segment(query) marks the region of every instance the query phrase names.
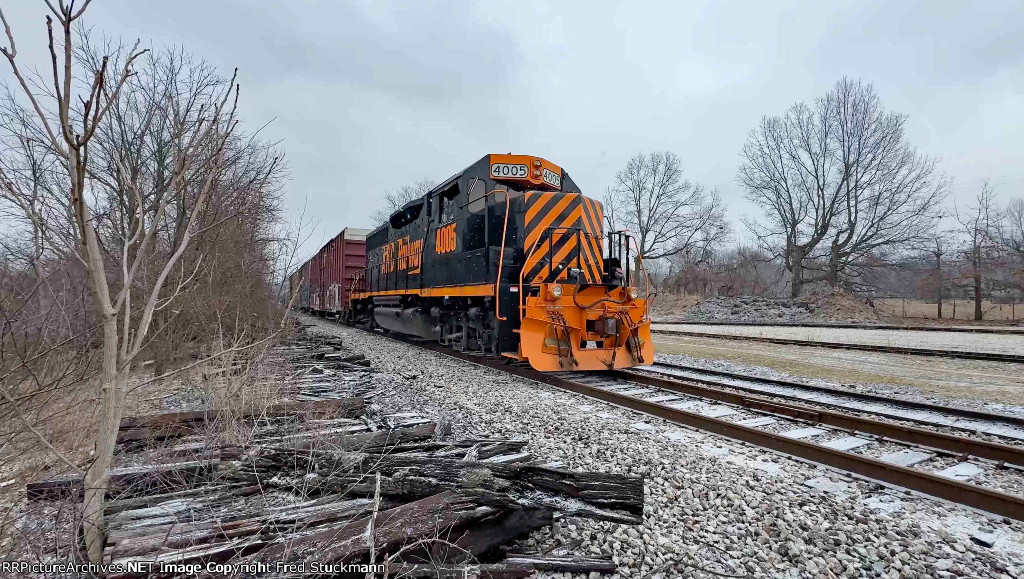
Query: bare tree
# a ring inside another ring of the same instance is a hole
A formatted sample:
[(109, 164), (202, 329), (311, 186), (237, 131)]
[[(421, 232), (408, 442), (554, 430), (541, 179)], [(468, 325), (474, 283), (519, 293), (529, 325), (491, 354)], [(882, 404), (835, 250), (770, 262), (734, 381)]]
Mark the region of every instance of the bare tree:
[(986, 181), (977, 196), (973, 205), (962, 214), (957, 210), (956, 218), (960, 226), (962, 241), (961, 251), (966, 267), (963, 276), (971, 282), (971, 289), (974, 302), (974, 319), (981, 321), (984, 317), (983, 300), (991, 291), (992, 281), (990, 277), (996, 268), (1000, 250), (1000, 236), (1001, 214), (992, 187)]
[(1004, 213), (1003, 236), (1003, 244), (1009, 253), (1010, 261), (1009, 265), (1011, 269), (1010, 273), (1016, 294), (1015, 299), (1019, 298), (1024, 289), (1024, 199), (1017, 198), (1008, 204)]
[(943, 318), (943, 302), (945, 283), (945, 265), (943, 258), (950, 252), (951, 236), (950, 232), (936, 228), (930, 236), (922, 245), (923, 251), (931, 263), (930, 273), (926, 281), (928, 285), (933, 286), (936, 303), (938, 320)]
[[(163, 126), (168, 139), (161, 180), (133, 171), (125, 150), (106, 151), (117, 170), (118, 180), (108, 183), (96, 175), (96, 159), (101, 151), (90, 151), (90, 145), (129, 85), (136, 62), (146, 51), (119, 47), (92, 67), (76, 68), (75, 23), (90, 4), (58, 1), (57, 6), (46, 2), (58, 25), (55, 35), (52, 17), (46, 16), (52, 69), (51, 93), (27, 79), (18, 65), (14, 36), (3, 17), (9, 45), (2, 50), (34, 116), (32, 130), (59, 161), (65, 186), (57, 191), (69, 232), (69, 248), (87, 274), (100, 329), (102, 349), (98, 399), (98, 429), (95, 435), (95, 454), (84, 476), (83, 528), (88, 558), (99, 563), (105, 538), (103, 512), (111, 462), (132, 363), (146, 343), (154, 313), (167, 306), (193, 278), (188, 272), (174, 281), (176, 289), (165, 294), (164, 286), (199, 230), (200, 216), (206, 211), (213, 187), (224, 177), (225, 146), (236, 128), (237, 87), (233, 78), (215, 92), (204, 94), (186, 110), (177, 107), (171, 95), (160, 95), (147, 123)], [(99, 232), (112, 207), (110, 194), (116, 200), (125, 229), (115, 248)], [(182, 213), (183, 226), (174, 244), (157, 253), (158, 230)], [(155, 256), (164, 258), (152, 270)]]
[(703, 186), (684, 179), (680, 158), (672, 152), (655, 152), (647, 155), (638, 154), (629, 160), (624, 168), (617, 173), (615, 185), (608, 190), (604, 200), (606, 219), (611, 227), (629, 229), (636, 235), (640, 252), (634, 269), (639, 269), (639, 259), (653, 260), (685, 253), (690, 255), (693, 261), (700, 262), (710, 258), (712, 248), (723, 241), (730, 233), (724, 214), (724, 205), (716, 191), (707, 192)]
[(619, 213), (619, 197), (613, 188), (608, 187), (602, 197), (603, 213), (605, 221), (605, 227), (610, 231), (617, 231), (621, 229), (620, 224), (621, 221)]
[(375, 227), (386, 223), (391, 215), (410, 201), (421, 198), (435, 186), (436, 182), (428, 178), (424, 178), (411, 185), (402, 186), (398, 191), (385, 193), (383, 206), (374, 212), (371, 217)]
[(744, 145), (738, 178), (749, 199), (764, 210), (763, 220), (747, 222), (764, 247), (782, 259), (791, 273), (791, 295), (797, 297), (806, 283), (825, 281), (834, 286), (856, 273), (853, 268), (883, 254), (906, 249), (928, 234), (946, 190), (947, 181), (937, 173), (934, 161), (916, 152), (904, 139), (905, 115), (884, 111), (872, 85), (844, 78), (829, 92), (815, 101), (813, 107), (798, 102), (782, 117), (765, 117)]
[(1015, 254), (1018, 260), (1024, 260), (1024, 199), (1013, 199), (1006, 207), (1004, 214), (1004, 221), (1003, 234), (1004, 244), (1009, 250)]

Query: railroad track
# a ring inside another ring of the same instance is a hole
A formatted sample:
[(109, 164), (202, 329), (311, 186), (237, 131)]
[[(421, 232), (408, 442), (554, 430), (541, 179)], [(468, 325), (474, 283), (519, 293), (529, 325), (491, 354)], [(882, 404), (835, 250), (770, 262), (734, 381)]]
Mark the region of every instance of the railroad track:
[(923, 356), (967, 359), (1016, 363), (1024, 363), (1024, 355), (987, 352), (917, 348), (868, 344), (816, 341), (758, 336), (739, 335), (697, 331), (652, 329), (652, 334), (671, 335), (693, 337), (715, 338), (729, 340), (751, 341), (776, 344), (877, 352)]
[(894, 324), (874, 323), (862, 323), (856, 324), (848, 323), (810, 322), (797, 323), (793, 322), (758, 322), (674, 320), (658, 320), (657, 324), (752, 327), (760, 326), (771, 327), (859, 329), (946, 332), (979, 333), (1011, 335), (1024, 335), (1024, 327), (1015, 326), (999, 327), (953, 326), (928, 326), (924, 325), (908, 326)]
[(763, 397), (704, 386), (685, 379), (634, 371), (614, 371), (598, 373), (541, 373), (526, 365), (473, 353), (455, 351), (435, 343), (406, 339), (393, 335), (387, 337), (415, 346), (550, 385), (685, 426), (689, 426), (871, 479), (1024, 522), (1024, 497), (994, 489), (988, 486), (1024, 487), (1024, 448), (959, 436), (798, 404), (785, 404)]
[(694, 382), (803, 403), (863, 413), (930, 426), (946, 428), (971, 433), (980, 433), (1000, 437), (1024, 443), (1024, 417), (986, 412), (918, 401), (900, 399), (887, 396), (779, 379), (765, 378), (751, 375), (668, 362), (655, 362), (647, 370)]

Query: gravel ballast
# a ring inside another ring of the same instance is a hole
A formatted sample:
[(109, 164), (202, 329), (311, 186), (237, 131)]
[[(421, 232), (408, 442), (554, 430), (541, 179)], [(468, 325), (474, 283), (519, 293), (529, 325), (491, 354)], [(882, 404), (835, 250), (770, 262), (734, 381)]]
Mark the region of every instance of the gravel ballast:
[(386, 409), (410, 408), (449, 426), (455, 437), (482, 435), (528, 438), (528, 450), (541, 459), (562, 462), (566, 468), (644, 475), (647, 496), (644, 525), (632, 527), (567, 518), (523, 541), (521, 549), (557, 552), (559, 546), (569, 546), (577, 553), (612, 556), (619, 567), (618, 577), (714, 577), (699, 567), (734, 576), (777, 577), (1019, 577), (1024, 566), (1024, 524), (981, 514), (959, 506), (915, 496), (734, 441), (679, 426), (544, 385), (420, 349), (328, 321), (304, 317), (314, 331), (343, 337), (347, 348), (367, 356), (390, 392), (375, 401)]

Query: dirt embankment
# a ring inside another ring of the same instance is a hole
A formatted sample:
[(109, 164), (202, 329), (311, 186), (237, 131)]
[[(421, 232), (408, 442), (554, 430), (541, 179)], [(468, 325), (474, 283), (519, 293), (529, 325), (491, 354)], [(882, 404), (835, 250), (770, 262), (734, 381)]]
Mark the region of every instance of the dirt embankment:
[(869, 300), (839, 291), (819, 292), (793, 299), (768, 298), (756, 296), (722, 297), (716, 296), (700, 300), (694, 297), (660, 296), (655, 300), (652, 313), (656, 320), (705, 321), (759, 322), (765, 323), (838, 322), (856, 323), (861, 322), (875, 322), (888, 318), (884, 313), (876, 309)]

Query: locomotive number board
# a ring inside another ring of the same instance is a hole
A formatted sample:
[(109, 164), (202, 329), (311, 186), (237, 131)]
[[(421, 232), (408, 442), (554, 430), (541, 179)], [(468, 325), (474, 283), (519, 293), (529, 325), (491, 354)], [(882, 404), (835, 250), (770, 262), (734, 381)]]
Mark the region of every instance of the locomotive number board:
[(549, 184), (557, 188), (561, 188), (561, 175), (549, 169), (544, 168), (542, 177), (544, 182)]
[(542, 158), (527, 155), (499, 154), (492, 154), (489, 159), (490, 175), (493, 180), (511, 180), (521, 183), (525, 181), (537, 189), (546, 190), (560, 190), (562, 186), (562, 171), (560, 167)]
[(491, 165), (491, 173), (492, 177), (503, 178), (527, 178), (529, 171), (528, 166), (524, 164), (495, 163)]

